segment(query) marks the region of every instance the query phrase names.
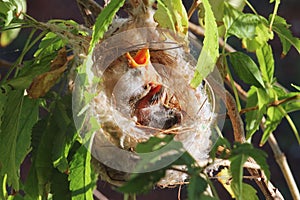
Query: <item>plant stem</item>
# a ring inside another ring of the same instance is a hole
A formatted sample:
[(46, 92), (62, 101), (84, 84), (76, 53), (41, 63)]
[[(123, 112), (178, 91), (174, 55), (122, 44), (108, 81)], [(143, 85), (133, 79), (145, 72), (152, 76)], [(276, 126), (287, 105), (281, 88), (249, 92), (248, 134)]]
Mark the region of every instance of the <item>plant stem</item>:
[(257, 11), (256, 11), (252, 5), (246, 0), (245, 2), (250, 9), (252, 10), (255, 15), (258, 15)]
[(298, 143), (300, 143), (300, 141), (299, 134), (295, 125), (293, 121), (283, 108), (280, 106), (278, 107), (280, 111), (285, 117), (289, 124), (292, 129), (292, 130), (294, 133), (297, 139)]
[[(293, 197), (297, 197), (293, 199), (300, 199), (300, 198), (296, 198), (299, 196), (299, 192), (293, 176), (290, 171), (291, 171), (289, 166), (285, 159), (276, 159), (277, 162), (280, 167), (283, 174), (286, 174), (285, 178), (288, 183), (288, 185)], [(265, 182), (265, 180), (262, 184), (261, 182), (257, 181), (257, 183), (261, 189), (267, 199), (273, 199), (277, 197), (280, 199), (284, 199), (283, 198), (278, 189), (275, 188), (271, 183), (272, 182)], [(281, 152), (273, 133), (271, 133), (268, 139), (268, 143), (271, 145), (272, 143), (273, 148), (272, 148), (275, 158), (279, 157)], [(247, 92), (243, 90), (243, 89), (238, 83), (234, 82), (234, 86), (238, 91), (239, 96), (242, 100), (246, 100), (247, 98)], [(230, 77), (226, 76), (225, 82), (228, 86), (232, 88), (233, 87), (230, 83)], [(231, 46), (227, 44), (228, 47), (225, 49), (229, 52), (235, 52), (236, 50), (231, 47)], [(201, 29), (201, 27), (197, 28), (193, 27), (192, 31), (196, 34), (200, 33), (199, 29)], [(253, 177), (254, 176), (259, 175), (259, 172), (254, 170), (251, 172), (249, 171)], [(224, 44), (225, 43), (221, 37), (219, 41), (220, 46)], [(199, 35), (204, 36), (204, 33)], [(277, 148), (277, 151), (273, 150)], [(262, 119), (265, 120), (265, 118)]]
[(270, 24), (269, 29), (272, 30), (272, 26), (274, 22), (275, 18), (275, 17), (277, 14), (280, 2), (280, 0), (275, 0), (275, 4), (274, 9), (272, 16), (272, 18)]
[(136, 194), (124, 194), (124, 200), (136, 200)]
[[(280, 149), (275, 137), (273, 134), (270, 134), (269, 139), (268, 137), (268, 142), (274, 154), (275, 159), (279, 166), (286, 180), (292, 196), (294, 200), (299, 199), (300, 199), (300, 194), (292, 173), (288, 164), (287, 160), (285, 156)], [(262, 124), (261, 128), (263, 129), (265, 128)]]
[(202, 1), (196, 0), (194, 0), (192, 5), (188, 12), (188, 19), (190, 19), (192, 15), (201, 2)]

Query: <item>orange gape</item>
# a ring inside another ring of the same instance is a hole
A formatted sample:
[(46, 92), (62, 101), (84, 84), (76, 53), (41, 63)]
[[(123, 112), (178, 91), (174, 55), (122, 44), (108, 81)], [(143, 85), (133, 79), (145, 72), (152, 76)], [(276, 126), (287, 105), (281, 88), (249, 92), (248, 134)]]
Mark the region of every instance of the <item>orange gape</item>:
[(133, 68), (144, 66), (147, 66), (149, 62), (150, 58), (150, 56), (149, 49), (145, 48), (146, 49), (142, 49), (138, 51), (134, 57), (132, 57), (128, 51), (126, 54), (126, 58), (127, 58), (129, 62), (129, 66)]

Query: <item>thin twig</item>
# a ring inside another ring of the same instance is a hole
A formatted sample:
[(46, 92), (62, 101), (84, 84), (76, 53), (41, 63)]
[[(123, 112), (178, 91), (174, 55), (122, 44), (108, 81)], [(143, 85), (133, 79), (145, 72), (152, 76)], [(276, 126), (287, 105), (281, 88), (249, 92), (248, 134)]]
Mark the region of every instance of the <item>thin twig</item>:
[(9, 68), (13, 66), (13, 64), (5, 60), (1, 59), (0, 60), (0, 67), (2, 67)]
[(243, 122), (236, 106), (235, 100), (234, 99), (231, 94), (227, 91), (226, 92), (226, 105), (228, 112), (228, 114), (232, 123), (234, 133), (234, 137), (235, 141), (242, 143), (246, 142)]
[[(246, 142), (245, 136), (244, 133), (243, 122), (238, 112), (238, 110), (235, 102), (233, 97), (232, 96), (229, 92), (226, 92), (226, 106), (228, 110), (228, 114), (232, 123), (234, 132), (234, 137), (235, 141), (242, 143)], [(250, 174), (255, 177), (258, 176), (262, 176), (262, 180), (257, 180), (255, 179), (256, 184), (257, 184), (263, 193), (266, 199), (274, 199), (274, 197), (282, 197), (278, 199), (284, 199), (280, 193), (277, 194), (273, 191), (278, 191), (265, 177), (264, 173), (260, 170), (254, 169), (247, 168), (249, 169), (247, 169)], [(254, 159), (250, 158), (248, 158), (248, 162), (256, 163)]]
[[(202, 27), (195, 24), (191, 22), (189, 22), (189, 30), (195, 34), (197, 35), (204, 36), (205, 32), (205, 31)], [(231, 52), (236, 52), (236, 50), (226, 43), (224, 41), (222, 38), (219, 38), (219, 44), (220, 46), (225, 48), (226, 51)]]
[(92, 27), (95, 22), (96, 17), (97, 17), (102, 10), (102, 7), (93, 0), (77, 0), (77, 4), (83, 18), (87, 27)]
[[(280, 105), (288, 102), (291, 101), (295, 100), (300, 99), (300, 95), (297, 95), (283, 99), (272, 102), (267, 105), (267, 107), (276, 107)], [(255, 107), (250, 107), (243, 109), (238, 113), (243, 114), (245, 113), (248, 112), (255, 110), (256, 110), (260, 107), (257, 106), (253, 106)]]
[[(290, 168), (284, 155), (280, 149), (275, 137), (274, 136), (272, 132), (268, 138), (268, 142), (271, 147), (274, 154), (274, 156), (278, 165), (279, 165), (291, 192), (294, 199), (300, 199), (299, 196), (299, 191), (292, 174)], [(234, 82), (234, 84), (238, 91), (240, 98), (245, 101), (247, 100), (247, 93), (238, 83)], [(202, 34), (201, 32), (201, 28), (203, 30), (200, 26), (196, 27), (197, 25), (190, 23), (191, 27), (190, 28), (191, 31), (202, 36), (204, 36), (204, 30)], [(225, 50), (229, 52), (235, 52), (236, 50), (229, 45), (228, 44), (227, 45), (221, 37), (219, 40), (220, 47), (225, 45)], [(272, 186), (270, 181), (266, 184), (268, 188), (273, 188), (273, 192), (274, 196), (272, 198), (278, 197), (283, 199), (283, 198), (279, 191)], [(225, 79), (225, 83), (230, 87), (231, 87), (230, 80), (228, 76)], [(262, 120), (265, 120), (264, 116)]]
[[(274, 154), (275, 159), (279, 166), (286, 180), (292, 196), (294, 200), (296, 200), (300, 199), (300, 194), (296, 183), (293, 177), (293, 175), (288, 164), (286, 157), (282, 151), (281, 151), (274, 135), (272, 134), (271, 134), (268, 139), (268, 142)], [(264, 130), (265, 128), (263, 124), (261, 124), (261, 128)]]
[(201, 2), (200, 0), (194, 0), (193, 3), (188, 12), (188, 19), (190, 19), (194, 12)]
[(105, 196), (101, 193), (101, 192), (96, 189), (93, 191), (93, 195), (99, 200), (110, 200)]
[[(288, 163), (286, 158), (284, 154), (281, 150), (273, 133), (271, 133), (268, 139), (268, 142), (274, 154), (275, 159), (280, 168), (289, 187), (289, 189), (294, 199), (300, 199), (299, 192), (299, 190), (297, 186), (294, 178), (292, 174)], [(238, 87), (239, 95), (241, 95), (241, 99), (246, 100), (247, 98), (247, 94), (239, 84), (235, 83)], [(274, 196), (280, 197), (282, 196), (278, 190), (274, 190), (275, 192)], [(262, 123), (261, 127), (263, 131), (265, 128), (263, 124)], [(266, 120), (264, 116), (261, 121), (263, 122)]]

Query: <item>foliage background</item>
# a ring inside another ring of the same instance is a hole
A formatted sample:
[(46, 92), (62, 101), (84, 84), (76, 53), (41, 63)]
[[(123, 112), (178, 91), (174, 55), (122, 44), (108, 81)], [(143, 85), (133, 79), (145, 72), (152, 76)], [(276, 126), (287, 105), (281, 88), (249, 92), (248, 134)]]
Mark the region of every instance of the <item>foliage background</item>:
[[(28, 3), (28, 9), (27, 13), (39, 21), (47, 21), (50, 19), (72, 19), (79, 23), (84, 23), (74, 0), (53, 0), (49, 1), (45, 0), (30, 0)], [(293, 83), (300, 86), (300, 59), (299, 55), (293, 47), (284, 60), (280, 58), (281, 48), (280, 42), (278, 38), (270, 42), (274, 48), (275, 62), (276, 68), (275, 75), (283, 86), (288, 89), (292, 89), (289, 84)], [(282, 123), (275, 132), (275, 135), (281, 147), (287, 158), (295, 178), (298, 185), (300, 185), (300, 171), (298, 166), (300, 165), (300, 147), (296, 140), (294, 135), (284, 119)], [(291, 29), (295, 37), (300, 37), (300, 14), (299, 10), (300, 6), (300, 1), (296, 0), (284, 0), (280, 6), (278, 15), (285, 17), (288, 23), (293, 24)], [(28, 30), (23, 30), (16, 40), (6, 48), (0, 48), (0, 57), (8, 61), (13, 61), (18, 57), (25, 40), (29, 33)], [(281, 173), (280, 172), (279, 168), (273, 159), (268, 159), (272, 176), (271, 179), (281, 191), (283, 195), (287, 199), (291, 199), (287, 186)], [(147, 195), (138, 197), (138, 199), (154, 199), (158, 197), (164, 199), (176, 199), (178, 190), (176, 189), (169, 189), (159, 190), (159, 189)], [(272, 7), (267, 0), (261, 1), (250, 0), (251, 3), (259, 13), (265, 16), (272, 11)], [(123, 199), (122, 195), (111, 190), (109, 185), (101, 182), (99, 182), (98, 187), (101, 192), (112, 199)], [(300, 129), (300, 120), (299, 113), (290, 113), (298, 129)], [(234, 48), (241, 49), (240, 43), (232, 38), (229, 42)], [(229, 128), (226, 134), (226, 126), (224, 133), (227, 138), (232, 137), (232, 133)], [(267, 143), (263, 148), (270, 155), (272, 155), (270, 148)], [(1, 67), (0, 68), (1, 74), (5, 73), (6, 69)], [(25, 161), (24, 168), (23, 174), (27, 174), (26, 167), (26, 163)], [(187, 7), (193, 2), (193, 1), (185, 1)], [(197, 17), (193, 16), (192, 21), (197, 22)], [(185, 191), (183, 187), (182, 196), (185, 196)], [(257, 133), (255, 137), (259, 140)], [(223, 190), (221, 186), (217, 188)], [(28, 60), (30, 56), (28, 53)]]

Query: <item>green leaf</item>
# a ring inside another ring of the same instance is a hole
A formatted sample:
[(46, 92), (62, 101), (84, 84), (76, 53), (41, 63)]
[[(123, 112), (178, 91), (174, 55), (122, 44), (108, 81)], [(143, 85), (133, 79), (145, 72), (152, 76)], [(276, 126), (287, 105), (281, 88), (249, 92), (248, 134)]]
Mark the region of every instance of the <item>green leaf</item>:
[[(4, 26), (8, 26), (14, 21), (16, 21), (13, 19), (23, 19), (23, 14), (22, 16), (21, 12), (26, 12), (26, 1), (24, 0), (13, 0), (11, 1), (1, 1), (0, 4), (0, 13), (4, 15), (4, 19), (1, 19), (2, 17), (1, 18), (0, 16), (0, 21), (4, 20), (5, 23)], [(10, 29), (12, 30), (7, 30), (2, 32), (0, 36), (0, 46), (2, 46), (4, 47), (8, 45), (17, 37), (19, 32), (20, 32), (20, 29)]]
[[(261, 23), (256, 26), (255, 32), (255, 36), (253, 39), (245, 38), (242, 40), (243, 46), (243, 47), (247, 49), (248, 51), (253, 52), (261, 48), (263, 47), (261, 46), (267, 45), (267, 42), (271, 39), (273, 39), (273, 33), (269, 28), (267, 25), (267, 22), (263, 23)], [(263, 21), (267, 21), (266, 20), (262, 18)]]
[(50, 192), (50, 186), (52, 175), (54, 168), (52, 161), (52, 155), (53, 149), (56, 145), (54, 142), (57, 136), (60, 129), (56, 119), (60, 119), (61, 117), (58, 106), (60, 102), (53, 102), (51, 106), (50, 114), (44, 119), (39, 121), (33, 129), (32, 138), (32, 145), (33, 149), (31, 154), (33, 159), (31, 168), (30, 169), (28, 177), (25, 183), (25, 192), (28, 197), (34, 199), (44, 195)]
[(28, 98), (23, 96), (23, 91), (16, 90), (9, 92), (7, 101), (7, 105), (4, 111), (3, 118), (5, 119), (1, 125), (1, 129), (0, 136), (3, 142), (0, 145), (0, 151), (7, 153), (0, 155), (1, 170), (1, 174), (8, 174), (8, 184), (13, 186), (14, 189), (19, 190), (18, 176), (19, 178), (19, 168), (25, 157), (28, 153), (30, 148), (31, 132), (32, 127), (36, 122), (38, 118), (38, 106), (39, 102)]
[(10, 23), (13, 19), (13, 13), (16, 8), (11, 1), (0, 1), (0, 13), (4, 16), (1, 16), (2, 20), (5, 22), (4, 26), (6, 26), (10, 24)]
[(64, 41), (54, 33), (52, 32), (50, 32), (45, 35), (45, 36), (41, 41), (39, 45), (39, 49), (35, 52), (34, 57), (39, 58), (46, 56), (50, 54), (52, 54), (66, 45), (65, 41)]
[(246, 5), (245, 0), (226, 0), (228, 3), (229, 4), (235, 9), (239, 11), (242, 11), (244, 9), (245, 5)]
[(71, 108), (72, 107), (67, 105), (72, 105), (72, 101), (70, 96), (66, 96), (63, 100), (63, 102), (57, 104), (57, 109), (52, 113), (56, 116), (60, 116), (61, 117), (57, 118), (54, 119), (58, 125), (57, 134), (53, 142), (54, 142), (52, 153), (52, 159), (54, 167), (56, 167), (61, 173), (68, 171), (69, 166), (67, 158), (71, 147), (74, 143), (76, 139), (77, 135), (77, 130), (76, 130), (72, 116), (72, 112)]
[(69, 179), (70, 183), (70, 188), (72, 195), (72, 200), (93, 200), (93, 189), (95, 186), (95, 184), (92, 179), (91, 159), (91, 155), (89, 151), (87, 149), (85, 145), (82, 145), (76, 152), (72, 159), (70, 169)]
[(167, 0), (158, 0), (157, 10), (154, 15), (154, 20), (158, 23), (160, 27), (170, 29), (175, 32), (181, 33), (185, 35), (187, 34), (188, 28), (188, 17), (185, 9), (183, 5), (181, 0), (175, 0), (171, 1)]
[(148, 192), (152, 189), (153, 189), (155, 185), (159, 180), (165, 176), (166, 168), (162, 168), (162, 169), (150, 172), (145, 173), (141, 173), (133, 174), (128, 182), (127, 181), (124, 185), (119, 188), (118, 187), (118, 191), (125, 193), (134, 194), (143, 194)]
[[(172, 141), (174, 136), (167, 136), (163, 138), (154, 137), (150, 138), (148, 142), (138, 144), (137, 148), (138, 154), (141, 158), (139, 162), (136, 167), (136, 171), (140, 171), (141, 168), (144, 171), (151, 171), (146, 173), (138, 173), (132, 174), (131, 179), (120, 188), (118, 190), (125, 193), (145, 193), (152, 189), (159, 180), (164, 176), (167, 169), (174, 164), (175, 165), (181, 165), (186, 164), (191, 172), (194, 170), (190, 169), (195, 162), (193, 158), (189, 154), (185, 153), (180, 142)], [(159, 169), (153, 171), (153, 165), (155, 170), (158, 165)], [(151, 152), (151, 154), (143, 154), (143, 153)]]
[(17, 144), (18, 150), (16, 154), (16, 162), (18, 166), (21, 165), (22, 162), (29, 151), (30, 150), (31, 138), (32, 129), (34, 125), (38, 121), (39, 111), (39, 107), (40, 101), (31, 99), (26, 96), (23, 100), (22, 109), (21, 114), (19, 120), (19, 128), (18, 132), (19, 132), (17, 140)]
[(229, 3), (225, 2), (224, 3), (224, 15), (223, 19), (224, 25), (227, 31), (230, 28), (233, 23), (238, 17), (239, 16), (243, 14), (243, 13), (231, 6)]
[[(170, 165), (180, 158), (184, 153), (185, 151), (183, 148), (182, 143), (181, 143), (177, 141), (173, 140), (167, 143), (162, 141), (163, 140), (158, 140), (157, 144), (151, 143), (153, 144), (145, 143), (140, 145), (145, 145), (145, 148), (139, 147), (139, 149), (148, 150), (152, 153), (142, 153), (138, 152), (138, 157), (139, 155), (140, 159), (136, 167), (135, 168), (136, 171), (152, 171), (157, 169), (166, 167)], [(153, 151), (150, 150), (149, 146), (153, 146)]]
[[(4, 110), (8, 103), (7, 100), (8, 97), (7, 94), (8, 93), (0, 92), (0, 135), (2, 131), (1, 126), (3, 118)], [(2, 90), (2, 87), (1, 88)]]
[(209, 2), (211, 6), (213, 12), (217, 22), (221, 23), (223, 19), (224, 15), (224, 0), (209, 0)]
[(259, 70), (255, 62), (247, 55), (241, 52), (234, 52), (229, 54), (229, 57), (232, 64), (232, 66), (235, 72), (239, 77), (242, 80), (246, 83), (260, 88), (264, 88), (265, 86), (263, 81)]
[(274, 107), (270, 107), (267, 111), (267, 115), (265, 125), (266, 128), (265, 129), (262, 137), (260, 143), (261, 146), (265, 144), (265, 143), (268, 139), (270, 134), (275, 130), (280, 123), (282, 119), (285, 116), (282, 113), (278, 108)]
[(261, 169), (265, 172), (267, 178), (269, 179), (270, 177), (270, 173), (269, 168), (266, 161), (267, 154), (263, 151), (259, 149), (253, 148), (252, 144), (246, 143), (241, 144), (239, 143), (235, 143), (231, 153), (231, 155), (229, 159), (231, 162), (230, 169), (232, 176), (232, 183), (231, 187), (235, 193), (235, 196), (239, 198), (237, 199), (242, 199), (241, 197), (245, 194), (246, 190), (246, 188), (244, 188), (244, 184), (242, 183), (243, 175), (243, 166), (246, 161), (249, 158), (247, 157), (251, 157), (260, 165)]
[(230, 165), (230, 169), (232, 176), (232, 182), (237, 186), (235, 191), (233, 188), (232, 188), (235, 192), (235, 196), (239, 197), (242, 195), (243, 187), (242, 183), (243, 175), (243, 166), (246, 161), (248, 157), (248, 156), (241, 153), (240, 155), (235, 155), (230, 157), (231, 164)]
[[(293, 45), (300, 54), (300, 40), (292, 35), (291, 31), (289, 30), (290, 26), (286, 21), (285, 19), (279, 16), (275, 16), (273, 26), (273, 31), (275, 31), (278, 35), (282, 44), (283, 48), (282, 54), (283, 56), (287, 54), (290, 49), (291, 45)], [(272, 14), (271, 16), (270, 14), (269, 21), (272, 19)]]
[(125, 1), (126, 0), (111, 0), (109, 4), (104, 8), (98, 16), (96, 20), (95, 24), (93, 28), (92, 41), (91, 39), (89, 51), (90, 53), (91, 51), (98, 42), (102, 38), (104, 34), (107, 30), (113, 19), (113, 18), (117, 12), (123, 5)]
[(11, 79), (7, 81), (7, 85), (11, 86), (15, 89), (27, 89), (33, 81), (33, 79), (37, 76), (46, 72), (50, 70), (50, 65), (52, 60), (57, 56), (57, 52), (52, 52), (50, 55), (50, 53), (39, 59), (32, 60), (30, 61), (26, 61), (24, 62), (24, 66), (20, 71), (18, 75), (18, 77)]
[(262, 47), (263, 48), (257, 49), (256, 53), (260, 67), (260, 68), (262, 75), (263, 80), (267, 83), (268, 83), (267, 86), (272, 84), (273, 82), (274, 70), (275, 66), (274, 65), (274, 61), (272, 49), (270, 45), (267, 44)]
[(262, 23), (260, 17), (256, 15), (252, 14), (241, 14), (236, 18), (228, 29), (227, 32), (228, 36), (233, 35), (241, 39), (254, 39), (256, 35), (256, 27), (260, 24)]
[(53, 195), (52, 199), (55, 200), (71, 200), (71, 193), (69, 189), (69, 185), (68, 176), (67, 174), (60, 173), (59, 171), (55, 170), (53, 172), (51, 183), (51, 192)]
[(204, 17), (205, 25), (205, 37), (203, 43), (203, 47), (197, 62), (196, 69), (194, 76), (190, 83), (191, 87), (195, 88), (199, 86), (204, 78), (212, 72), (214, 68), (216, 62), (219, 55), (218, 32), (218, 30), (214, 15), (208, 0), (204, 0), (202, 1), (205, 11), (205, 19)]
[[(242, 183), (242, 189), (243, 189), (241, 193), (241, 196), (238, 196), (237, 199), (240, 200), (259, 200), (258, 195), (257, 197), (257, 192), (251, 185), (244, 183)], [(234, 192), (237, 192), (237, 186), (238, 188), (237, 184), (231, 183), (231, 186)]]
[(7, 191), (7, 183), (6, 185), (7, 181), (7, 174), (6, 174), (2, 176), (0, 176), (0, 198), (2, 199), (6, 199), (8, 194)]
[[(289, 99), (287, 98), (292, 98), (292, 99), (281, 105), (286, 112), (287, 113), (288, 113), (300, 110), (300, 93), (298, 92), (288, 92), (283, 89), (276, 86), (273, 86), (274, 91), (275, 90), (277, 97), (278, 95), (278, 100)], [(292, 84), (292, 86), (300, 89), (298, 86)]]
[(247, 112), (246, 115), (246, 129), (247, 133), (246, 138), (249, 139), (258, 129), (264, 114), (266, 113), (267, 109), (267, 105), (270, 100), (269, 96), (263, 88), (257, 88), (253, 86), (252, 86), (248, 92), (248, 96), (247, 101), (246, 108), (250, 108), (253, 107), (258, 106), (258, 109), (251, 111)]
[(195, 175), (193, 176), (192, 176), (189, 182), (188, 188), (187, 189), (188, 195), (188, 199), (191, 200), (199, 200), (203, 199), (201, 198), (203, 194), (207, 187), (207, 181), (199, 175)]
[(20, 31), (20, 29), (10, 29), (12, 30), (7, 30), (2, 32), (0, 36), (0, 43), (2, 47), (5, 47), (11, 43), (18, 35)]
[(151, 137), (150, 139), (145, 142), (139, 143), (136, 148), (136, 152), (139, 153), (146, 153), (155, 151), (159, 149), (160, 149), (173, 140), (173, 136), (172, 135), (168, 135), (162, 138), (155, 137)]
[(298, 90), (299, 92), (300, 90), (300, 86), (294, 85), (296, 84), (291, 84), (291, 86)]

